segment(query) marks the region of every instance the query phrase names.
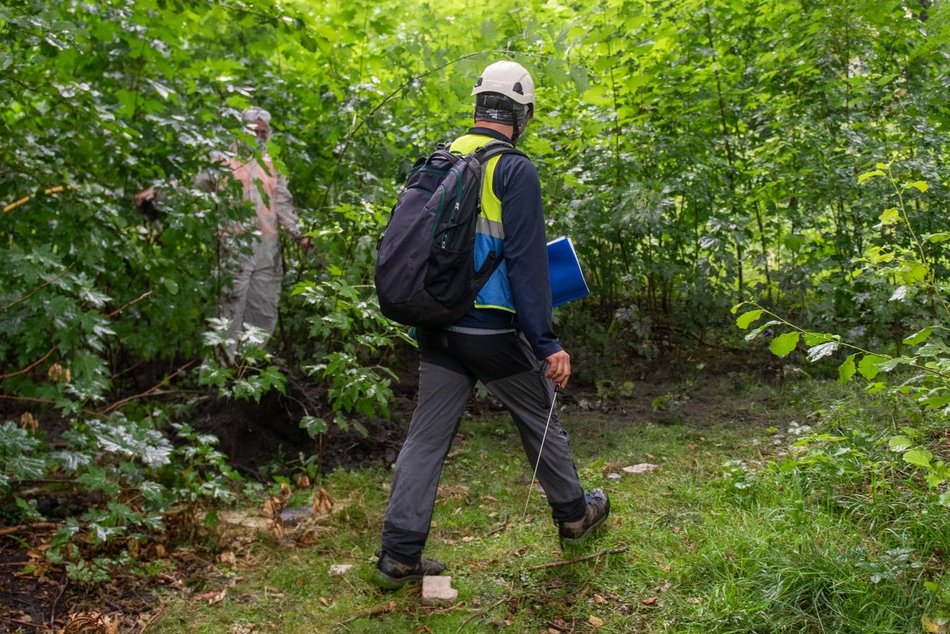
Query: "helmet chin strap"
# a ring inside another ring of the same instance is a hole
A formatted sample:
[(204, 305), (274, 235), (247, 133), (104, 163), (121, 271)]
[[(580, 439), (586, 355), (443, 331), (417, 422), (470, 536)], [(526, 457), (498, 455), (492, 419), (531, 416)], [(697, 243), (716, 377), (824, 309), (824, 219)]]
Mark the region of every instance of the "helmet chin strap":
[(513, 131), (511, 139), (513, 146), (517, 141), (521, 134), (525, 130), (523, 126), (519, 131), (518, 122), (518, 118), (516, 115), (512, 123)]

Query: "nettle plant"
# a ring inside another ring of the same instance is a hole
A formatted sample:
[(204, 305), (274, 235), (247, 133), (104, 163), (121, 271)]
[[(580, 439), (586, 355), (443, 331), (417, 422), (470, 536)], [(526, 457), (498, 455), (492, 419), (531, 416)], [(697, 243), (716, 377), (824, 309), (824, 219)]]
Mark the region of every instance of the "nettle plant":
[[(207, 353), (198, 372), (198, 384), (216, 387), (221, 396), (238, 399), (252, 399), (257, 403), (265, 393), (272, 389), (285, 394), (286, 377), (273, 362), (273, 356), (264, 349), (268, 338), (262, 329), (248, 324), (238, 335), (238, 340), (234, 341), (228, 334), (229, 320), (221, 318), (210, 318), (209, 323), (211, 329), (202, 334)], [(228, 350), (235, 346), (233, 363), (228, 362)]]
[[(148, 543), (163, 541), (169, 517), (197, 524), (198, 511), (211, 504), (229, 501), (240, 476), (228, 466), (225, 456), (215, 448), (217, 438), (198, 434), (186, 424), (170, 423), (160, 409), (139, 420), (131, 419), (118, 412), (106, 417), (77, 418), (62, 435), (61, 447), (50, 451), (34, 433), (9, 421), (0, 425), (0, 503), (5, 513), (16, 512), (21, 520), (41, 520), (46, 512), (56, 511), (64, 491), (72, 491), (74, 502), (68, 517), (48, 545), (40, 550), (24, 571), (43, 577), (52, 566), (63, 567), (71, 580), (87, 583), (105, 582), (120, 567), (133, 572), (147, 572), (148, 558), (143, 556)], [(178, 441), (173, 443), (161, 429), (171, 427)], [(47, 484), (39, 494), (35, 492), (37, 483)], [(74, 512), (75, 503), (86, 507), (79, 513)]]
[[(314, 340), (322, 342), (322, 349), (316, 352), (319, 362), (304, 366), (304, 371), (326, 383), (329, 404), (333, 412), (333, 423), (345, 431), (351, 426), (365, 436), (365, 427), (352, 416), (358, 414), (366, 416), (387, 415), (392, 393), (391, 384), (398, 376), (382, 364), (385, 354), (393, 349), (399, 341), (414, 343), (403, 327), (388, 320), (380, 313), (375, 296), (369, 287), (350, 284), (337, 275), (325, 281), (299, 283), (292, 293), (301, 297), (310, 310), (308, 335)], [(329, 425), (323, 418), (305, 417), (300, 424), (312, 436), (325, 432)]]
[[(737, 326), (745, 331), (752, 328), (745, 338), (750, 341), (770, 329), (782, 332), (770, 340), (769, 349), (775, 356), (786, 357), (803, 344), (810, 363), (841, 353), (846, 354), (838, 369), (839, 382), (847, 383), (860, 374), (868, 383), (867, 391), (874, 393), (887, 392), (907, 400), (920, 410), (922, 420), (946, 420), (950, 415), (950, 349), (946, 342), (950, 317), (950, 306), (945, 299), (950, 288), (946, 280), (938, 278), (939, 246), (950, 240), (950, 230), (918, 235), (908, 214), (907, 195), (928, 192), (926, 181), (900, 181), (888, 163), (878, 163), (874, 169), (859, 175), (859, 183), (882, 178), (893, 189), (896, 205), (883, 210), (875, 227), (888, 240), (881, 244), (869, 244), (862, 257), (856, 258), (852, 277), (873, 276), (892, 287), (890, 302), (903, 302), (915, 307), (919, 326), (913, 334), (903, 338), (895, 353), (869, 350), (844, 339), (840, 334), (808, 331), (754, 301), (743, 302), (733, 307)], [(891, 450), (902, 454), (902, 461), (916, 467), (929, 486), (939, 493), (939, 503), (950, 507), (950, 466), (927, 449), (927, 435), (918, 429), (904, 427), (901, 433), (885, 440)], [(883, 379), (889, 372), (899, 376), (896, 382), (888, 382)], [(905, 236), (904, 242), (898, 242), (898, 236)]]

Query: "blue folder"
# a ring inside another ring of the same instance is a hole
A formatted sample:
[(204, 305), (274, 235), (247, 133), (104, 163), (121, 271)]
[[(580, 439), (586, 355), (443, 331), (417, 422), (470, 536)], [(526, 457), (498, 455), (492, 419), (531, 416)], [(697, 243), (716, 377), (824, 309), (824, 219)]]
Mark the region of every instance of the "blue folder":
[(557, 307), (575, 300), (588, 296), (590, 292), (585, 280), (574, 248), (569, 238), (565, 237), (560, 237), (548, 243), (547, 247), (548, 253), (553, 307)]

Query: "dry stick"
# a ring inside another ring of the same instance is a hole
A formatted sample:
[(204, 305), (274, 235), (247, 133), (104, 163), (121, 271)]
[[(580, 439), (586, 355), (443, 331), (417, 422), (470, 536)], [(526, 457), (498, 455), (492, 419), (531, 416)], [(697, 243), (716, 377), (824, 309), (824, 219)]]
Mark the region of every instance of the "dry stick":
[(68, 585), (68, 577), (63, 584), (57, 596), (52, 605), (51, 610), (50, 622), (49, 624), (51, 629), (54, 629), (56, 617), (56, 610), (59, 602), (65, 592)]
[(23, 369), (13, 372), (5, 374), (0, 374), (0, 380), (19, 376), (28, 372), (51, 356), (58, 347), (58, 343), (53, 345), (51, 349), (46, 354)]
[(153, 292), (151, 289), (137, 298), (127, 303), (121, 307), (105, 315), (106, 318), (111, 318), (125, 310), (127, 308), (143, 300), (152, 294)]
[(506, 595), (491, 605), (484, 609), (478, 611), (472, 614), (463, 621), (458, 628), (457, 633), (462, 631), (467, 624), (474, 619), (489, 612), (504, 602), (510, 600), (510, 596)]
[(373, 617), (394, 612), (396, 608), (396, 601), (391, 601), (383, 605), (377, 606), (367, 610), (364, 610), (341, 622), (340, 625), (345, 625), (364, 617)]
[(115, 402), (99, 412), (99, 415), (107, 415), (128, 402), (141, 398), (156, 394), (158, 389), (164, 384), (193, 365), (196, 362), (193, 360), (181, 367), (171, 374), (164, 378), (158, 383), (144, 392), (130, 396)]
[(0, 616), (0, 621), (3, 621), (9, 623), (18, 627), (24, 627), (22, 626), (31, 627), (37, 629), (46, 629), (47, 626), (44, 624), (36, 624), (28, 622), (11, 619), (4, 617)]
[(544, 564), (528, 567), (524, 569), (527, 571), (534, 571), (544, 569), (567, 566), (576, 563), (592, 560), (600, 557), (604, 555), (620, 554), (628, 551), (629, 547), (625, 546), (620, 548), (604, 550), (594, 554), (569, 560), (561, 560)]
[[(44, 361), (52, 355), (58, 347), (58, 343), (53, 345), (51, 349), (39, 359), (22, 369), (11, 373), (4, 374), (0, 374), (0, 380), (19, 376), (28, 372)], [(147, 292), (126, 304), (120, 308), (104, 316), (107, 318), (111, 318), (125, 310), (127, 308), (143, 300), (153, 293), (153, 291), (147, 291)], [(8, 305), (4, 309), (8, 308), (14, 304), (29, 297), (28, 295)], [(34, 293), (43, 287), (41, 285)]]
[(506, 513), (502, 524), (485, 534), (485, 537), (491, 536), (491, 535), (505, 531), (508, 527), (509, 523), (509, 515)]
[(147, 628), (151, 626), (161, 615), (164, 609), (160, 607), (154, 614), (150, 616), (148, 620), (142, 624), (141, 628), (137, 634), (144, 634)]
[(0, 312), (5, 311), (15, 305), (28, 299), (50, 284), (57, 281), (63, 277), (69, 272), (71, 265), (64, 268), (63, 272), (51, 279), (46, 281), (38, 286), (31, 292), (19, 298), (0, 308)]
[[(33, 397), (16, 396), (0, 393), (0, 400), (7, 400), (11, 401), (35, 403), (46, 405), (57, 405), (56, 401), (48, 399), (44, 399)], [(97, 412), (83, 408), (80, 411), (90, 416), (99, 416)]]
[(27, 524), (8, 527), (0, 529), (0, 536), (5, 536), (14, 534), (27, 529), (35, 530), (50, 529), (58, 528), (59, 524), (47, 522), (43, 522), (41, 523)]

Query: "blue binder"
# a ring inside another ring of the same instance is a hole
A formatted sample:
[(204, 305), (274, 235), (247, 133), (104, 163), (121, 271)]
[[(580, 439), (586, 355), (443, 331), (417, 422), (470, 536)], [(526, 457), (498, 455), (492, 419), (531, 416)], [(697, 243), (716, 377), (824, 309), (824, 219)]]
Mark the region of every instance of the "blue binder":
[(548, 243), (547, 247), (548, 253), (553, 307), (557, 307), (575, 300), (588, 296), (590, 292), (585, 280), (574, 248), (569, 238), (565, 237), (560, 237)]

